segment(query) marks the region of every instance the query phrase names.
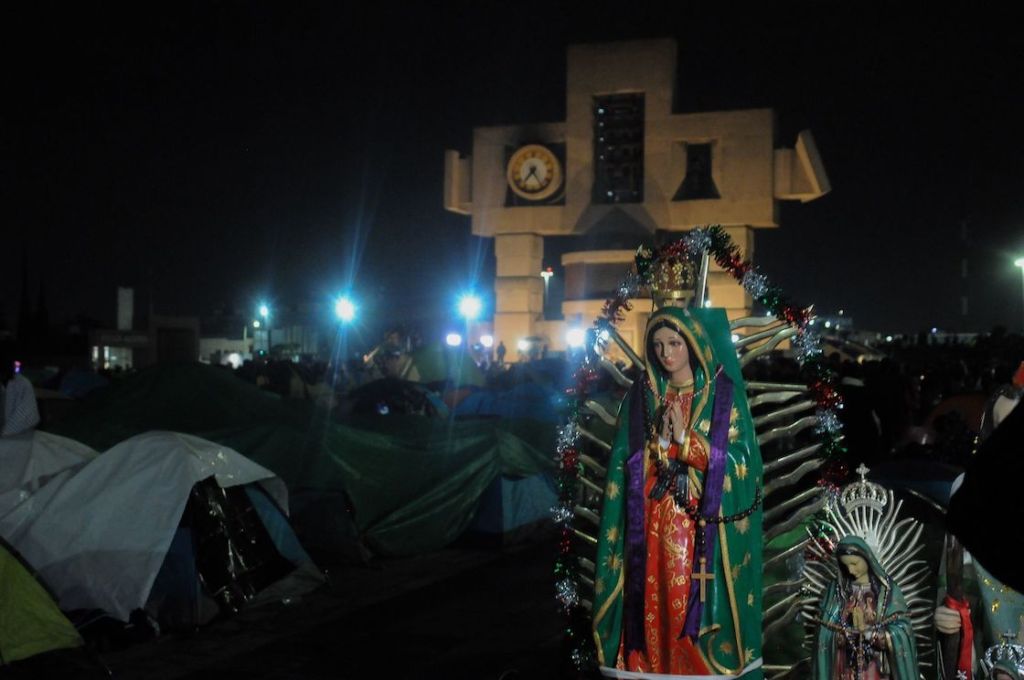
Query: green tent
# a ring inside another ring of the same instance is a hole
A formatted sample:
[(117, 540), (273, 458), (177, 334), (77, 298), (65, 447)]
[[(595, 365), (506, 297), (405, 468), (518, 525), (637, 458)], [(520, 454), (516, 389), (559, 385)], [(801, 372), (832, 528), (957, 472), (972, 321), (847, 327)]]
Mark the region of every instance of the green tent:
[(34, 574), (6, 542), (0, 539), (0, 667), (21, 660), (49, 651), (80, 647), (83, 642), (76, 629), (60, 611), (50, 594), (37, 579)]
[[(353, 534), (375, 553), (383, 555), (409, 555), (440, 548), (456, 539), (471, 523), (485, 489), (500, 476), (524, 477), (553, 470), (554, 426), (531, 420), (499, 419), (458, 420), (399, 415), (369, 416), (341, 424), (308, 401), (285, 399), (257, 389), (222, 369), (196, 364), (156, 366), (114, 384), (84, 401), (79, 411), (52, 427), (53, 431), (102, 451), (127, 438), (151, 430), (168, 430), (192, 434), (226, 445), (273, 471), (287, 483), (292, 500), (293, 522), (300, 536), (320, 533), (303, 522), (354, 523)], [(334, 517), (323, 516), (324, 499), (333, 499)], [(318, 511), (303, 513), (305, 503), (317, 503)]]
[(486, 382), (484, 374), (463, 346), (449, 347), (435, 342), (416, 349), (409, 356), (409, 363), (404, 372), (403, 378), (423, 383), (433, 383), (448, 382), (454, 386), (464, 387), (469, 386), (482, 387)]

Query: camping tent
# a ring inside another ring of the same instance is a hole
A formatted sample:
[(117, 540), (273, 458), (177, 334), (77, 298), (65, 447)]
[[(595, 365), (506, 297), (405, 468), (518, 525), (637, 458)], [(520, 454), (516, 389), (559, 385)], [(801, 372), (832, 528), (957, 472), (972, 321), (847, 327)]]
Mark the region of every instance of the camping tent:
[(83, 466), (98, 455), (95, 450), (81, 443), (68, 438), (36, 430), (24, 432), (14, 436), (0, 438), (0, 517), (36, 492), (40, 486), (59, 473)]
[(534, 420), (509, 418), (463, 421), (405, 415), (366, 416), (341, 425), (308, 401), (286, 399), (258, 390), (222, 369), (194, 364), (152, 366), (83, 401), (81, 410), (57, 424), (56, 431), (102, 450), (134, 434), (155, 430), (187, 432), (230, 447), (273, 472), (288, 484), (294, 526), (305, 545), (314, 536), (321, 548), (347, 555), (359, 555), (357, 540), (377, 554), (408, 555), (441, 548), (456, 539), (472, 522), (484, 492), (498, 476), (526, 477), (554, 470), (555, 426)]
[[(125, 622), (133, 610), (146, 607), (161, 575), (159, 595), (206, 592), (227, 607), (252, 597), (259, 586), (266, 586), (266, 573), (283, 576), (280, 559), (313, 572), (312, 563), (293, 536), (282, 513), (288, 508), (286, 486), (270, 472), (224, 446), (192, 436), (167, 432), (149, 432), (122, 442), (82, 466), (70, 467), (44, 481), (31, 495), (0, 516), (0, 533), (30, 561), (53, 589), (62, 609), (100, 609)], [(245, 569), (217, 568), (217, 546), (205, 549), (210, 540), (222, 542), (220, 553), (227, 560), (249, 544), (273, 544), (252, 559), (235, 561)], [(204, 509), (219, 525), (201, 530), (202, 512), (185, 513), (189, 507)], [(190, 601), (176, 610), (197, 612), (191, 623), (201, 623), (200, 607)], [(183, 591), (179, 584), (189, 582), (180, 574), (192, 570), (191, 591)], [(235, 517), (238, 508), (252, 508), (247, 517)], [(189, 531), (181, 532), (183, 518), (190, 520)], [(239, 540), (238, 531), (248, 532)]]
[(29, 567), (6, 542), (0, 539), (0, 667), (49, 651), (81, 647), (83, 641), (74, 627), (58, 608), (50, 594), (43, 586)]

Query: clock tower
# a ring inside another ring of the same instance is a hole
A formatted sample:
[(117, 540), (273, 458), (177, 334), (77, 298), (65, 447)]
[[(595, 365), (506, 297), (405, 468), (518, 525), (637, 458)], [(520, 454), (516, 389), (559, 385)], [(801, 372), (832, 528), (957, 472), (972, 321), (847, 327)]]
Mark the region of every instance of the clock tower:
[[(470, 216), (473, 234), (494, 238), (496, 260), (494, 337), (511, 349), (523, 338), (538, 337), (553, 350), (565, 349), (567, 331), (589, 326), (630, 268), (636, 247), (704, 224), (722, 224), (745, 257), (752, 257), (756, 229), (777, 228), (779, 200), (810, 201), (831, 189), (811, 134), (800, 132), (791, 148), (775, 148), (776, 120), (771, 109), (686, 113), (674, 112), (677, 48), (673, 39), (575, 45), (568, 48), (566, 121), (475, 128), (470, 153), (445, 152), (444, 202), (446, 209)], [(712, 270), (709, 279), (709, 298), (734, 318), (749, 313), (751, 302), (744, 290), (723, 272)], [(545, 319), (545, 264), (554, 264), (564, 290), (560, 319)], [(638, 300), (619, 332), (636, 345), (651, 307)], [(544, 263), (545, 239), (555, 237), (573, 245), (556, 261)]]

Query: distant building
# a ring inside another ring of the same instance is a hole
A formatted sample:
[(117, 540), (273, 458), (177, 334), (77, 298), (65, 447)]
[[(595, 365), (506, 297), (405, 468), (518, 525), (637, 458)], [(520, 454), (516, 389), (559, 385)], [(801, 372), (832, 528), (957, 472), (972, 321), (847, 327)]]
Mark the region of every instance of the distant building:
[(130, 288), (119, 288), (117, 295), (117, 329), (97, 329), (89, 332), (90, 356), (93, 368), (108, 370), (142, 368), (156, 363), (171, 362), (193, 362), (199, 360), (199, 321), (197, 317), (165, 316), (150, 314), (141, 328), (136, 320), (134, 291)]
[[(771, 109), (675, 114), (677, 47), (672, 39), (573, 46), (569, 47), (565, 121), (474, 128), (470, 154), (446, 150), (444, 196), (445, 209), (470, 216), (472, 234), (495, 239), (496, 260), (494, 340), (514, 349), (522, 338), (544, 337), (552, 350), (565, 349), (565, 333), (571, 326), (588, 326), (629, 270), (637, 245), (654, 242), (659, 231), (682, 232), (704, 224), (722, 224), (745, 257), (753, 257), (754, 229), (778, 227), (778, 200), (811, 201), (831, 189), (810, 132), (799, 133), (794, 148), (775, 148), (776, 120)], [(545, 319), (545, 248), (556, 237), (575, 238), (575, 246), (559, 258), (564, 277), (563, 321)], [(713, 270), (709, 280), (710, 299), (733, 317), (748, 314), (752, 300), (725, 272)], [(619, 331), (634, 345), (642, 333), (650, 307), (639, 303)]]

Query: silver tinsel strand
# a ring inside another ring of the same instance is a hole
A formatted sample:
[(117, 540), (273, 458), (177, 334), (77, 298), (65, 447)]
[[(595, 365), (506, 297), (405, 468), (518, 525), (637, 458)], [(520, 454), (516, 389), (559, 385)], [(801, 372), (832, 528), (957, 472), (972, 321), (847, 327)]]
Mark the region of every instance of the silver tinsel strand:
[(808, 325), (801, 328), (792, 343), (796, 346), (798, 361), (802, 364), (815, 357), (821, 355), (822, 351), (820, 344), (820, 337)]
[(556, 597), (566, 610), (570, 610), (577, 606), (579, 598), (575, 581), (570, 578), (566, 578), (556, 583), (556, 589), (557, 593)]
[(579, 440), (579, 435), (575, 423), (571, 422), (559, 429), (558, 436), (557, 447), (559, 454), (563, 453), (566, 449), (573, 447)]
[(816, 432), (821, 433), (836, 434), (840, 432), (842, 425), (835, 411), (831, 409), (817, 409), (816, 414), (819, 421), (816, 427)]
[(553, 518), (556, 524), (565, 524), (572, 520), (574, 515), (571, 505), (566, 504), (552, 506), (550, 510)]
[(639, 275), (634, 272), (630, 272), (620, 285), (619, 291), (619, 295), (624, 298), (632, 298), (636, 296), (643, 284)]
[(767, 277), (751, 268), (743, 275), (741, 283), (744, 289), (756, 299), (760, 299), (767, 291), (768, 285)]
[(684, 241), (689, 249), (696, 255), (702, 251), (706, 251), (710, 250), (712, 243), (711, 237), (705, 229), (697, 229), (691, 231), (684, 237)]

